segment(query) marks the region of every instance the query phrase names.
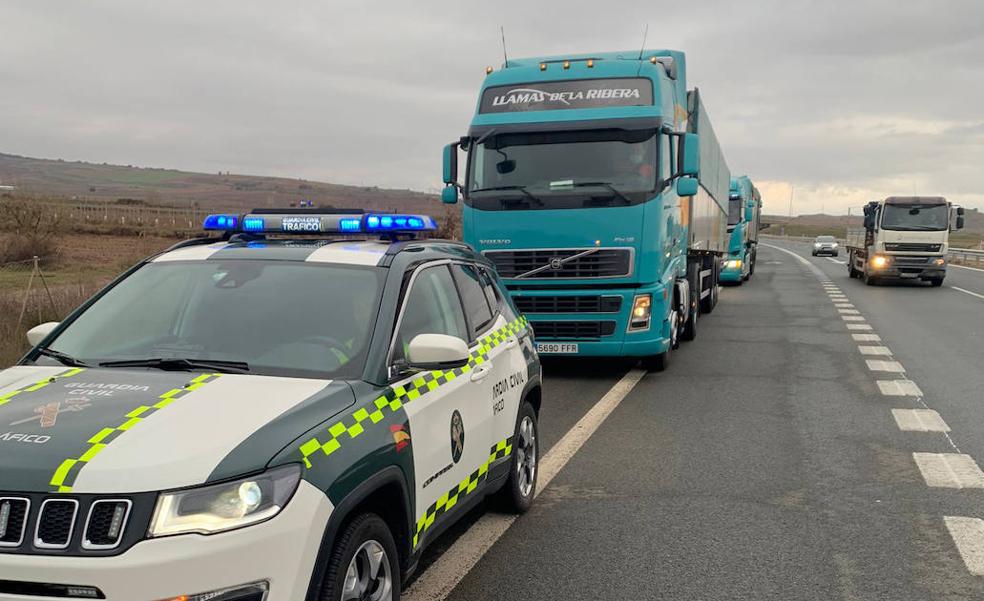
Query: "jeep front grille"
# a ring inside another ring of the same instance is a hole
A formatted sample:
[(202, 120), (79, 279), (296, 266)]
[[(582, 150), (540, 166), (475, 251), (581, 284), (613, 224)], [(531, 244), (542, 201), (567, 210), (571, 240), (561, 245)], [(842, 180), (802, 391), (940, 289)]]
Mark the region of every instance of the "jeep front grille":
[(17, 547), (23, 542), (30, 503), (28, 499), (12, 497), (0, 497), (0, 547)]
[(122, 538), (132, 503), (128, 500), (102, 500), (92, 503), (86, 522), (82, 545), (84, 549), (109, 549), (118, 546)]
[(38, 518), (35, 537), (35, 547), (49, 549), (66, 549), (71, 541), (79, 505), (78, 501), (71, 499), (48, 499), (42, 503)]
[(574, 248), (572, 249), (542, 249), (520, 250), (485, 251), (484, 255), (492, 261), (501, 277), (530, 280), (549, 279), (580, 279), (629, 277), (633, 272), (633, 248)]

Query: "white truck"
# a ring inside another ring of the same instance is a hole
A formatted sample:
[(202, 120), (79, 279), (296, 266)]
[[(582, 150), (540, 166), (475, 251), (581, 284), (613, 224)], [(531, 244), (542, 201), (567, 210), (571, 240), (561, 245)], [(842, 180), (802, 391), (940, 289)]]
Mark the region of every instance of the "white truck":
[(964, 227), (964, 209), (953, 205), (942, 197), (910, 197), (892, 196), (880, 201), (869, 202), (864, 208), (864, 228), (848, 228), (846, 243), (848, 257), (847, 266), (851, 277), (861, 277), (869, 286), (885, 279), (917, 279), (930, 282), (932, 286), (942, 286), (946, 271), (949, 232)]

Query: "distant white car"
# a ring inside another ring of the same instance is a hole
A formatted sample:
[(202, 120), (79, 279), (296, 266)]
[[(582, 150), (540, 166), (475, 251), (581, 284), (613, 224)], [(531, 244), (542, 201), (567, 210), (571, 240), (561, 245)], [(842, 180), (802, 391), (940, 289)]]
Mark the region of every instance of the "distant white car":
[(818, 256), (822, 254), (827, 254), (835, 257), (839, 255), (839, 245), (834, 236), (817, 236), (813, 243), (812, 256)]

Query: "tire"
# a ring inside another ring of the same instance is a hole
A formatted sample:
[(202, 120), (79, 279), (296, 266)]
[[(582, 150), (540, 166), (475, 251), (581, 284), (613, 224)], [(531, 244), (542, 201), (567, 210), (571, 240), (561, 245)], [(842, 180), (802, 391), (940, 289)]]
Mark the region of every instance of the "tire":
[(683, 325), (683, 327), (679, 337), (684, 341), (692, 341), (696, 339), (698, 331), (698, 326), (700, 303), (695, 303), (695, 306), (691, 308), (689, 317)]
[(812, 252), (811, 253), (813, 257), (817, 257), (818, 256), (817, 252), (814, 251)]
[(670, 344), (665, 352), (652, 356), (644, 358), (642, 362), (644, 367), (650, 371), (662, 372), (668, 368), (671, 362), (672, 354), (673, 350), (679, 346), (679, 341), (678, 324), (679, 320), (677, 310), (672, 310), (670, 316), (671, 329), (670, 336)]
[(862, 276), (864, 283), (869, 286), (874, 286), (878, 284), (877, 278), (866, 273), (863, 273)]
[[(356, 517), (344, 528), (334, 544), (318, 597), (319, 601), (341, 601), (347, 582), (358, 590), (364, 586), (370, 592), (376, 587), (374, 595), (355, 597), (384, 601), (399, 601), (401, 594), (400, 569), (396, 546), (391, 532), (384, 520), (374, 513), (364, 513)], [(358, 579), (353, 582), (345, 577), (353, 570)], [(373, 576), (373, 559), (377, 561)]]
[(710, 294), (706, 297), (699, 300), (701, 312), (703, 314), (710, 314), (716, 305), (718, 297), (719, 268), (717, 259), (712, 257), (710, 290)]
[(934, 287), (941, 287), (944, 281), (944, 278), (935, 278), (931, 280), (930, 279), (931, 286)]
[(530, 403), (524, 400), (518, 412), (513, 441), (513, 449), (510, 465), (510, 473), (508, 479), (501, 489), (494, 494), (494, 503), (500, 509), (509, 513), (520, 514), (527, 512), (532, 505), (535, 497), (539, 463), (538, 425), (536, 415)]
[(753, 251), (750, 258), (748, 278), (747, 279), (751, 277), (754, 273), (757, 256), (757, 251)]

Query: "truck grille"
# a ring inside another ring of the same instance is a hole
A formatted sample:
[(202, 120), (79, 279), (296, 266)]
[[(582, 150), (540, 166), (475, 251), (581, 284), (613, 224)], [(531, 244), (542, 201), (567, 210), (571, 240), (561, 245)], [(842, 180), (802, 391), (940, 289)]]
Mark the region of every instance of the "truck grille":
[(15, 547), (20, 545), (23, 541), (29, 507), (29, 499), (6, 497), (0, 499), (0, 547)]
[(629, 276), (632, 272), (632, 249), (624, 248), (579, 248), (575, 249), (547, 249), (504, 251), (486, 251), (484, 255), (494, 263), (499, 274), (502, 278), (544, 279), (616, 278)]
[(621, 308), (622, 300), (621, 296), (514, 296), (513, 300), (522, 313), (618, 313)]
[(896, 265), (926, 265), (929, 261), (929, 257), (913, 256), (896, 256), (892, 258), (892, 263)]
[(891, 251), (914, 252), (940, 252), (942, 245), (940, 244), (914, 243), (885, 243), (885, 251)]
[(535, 339), (592, 339), (610, 335), (614, 333), (616, 325), (615, 321), (531, 321)]

